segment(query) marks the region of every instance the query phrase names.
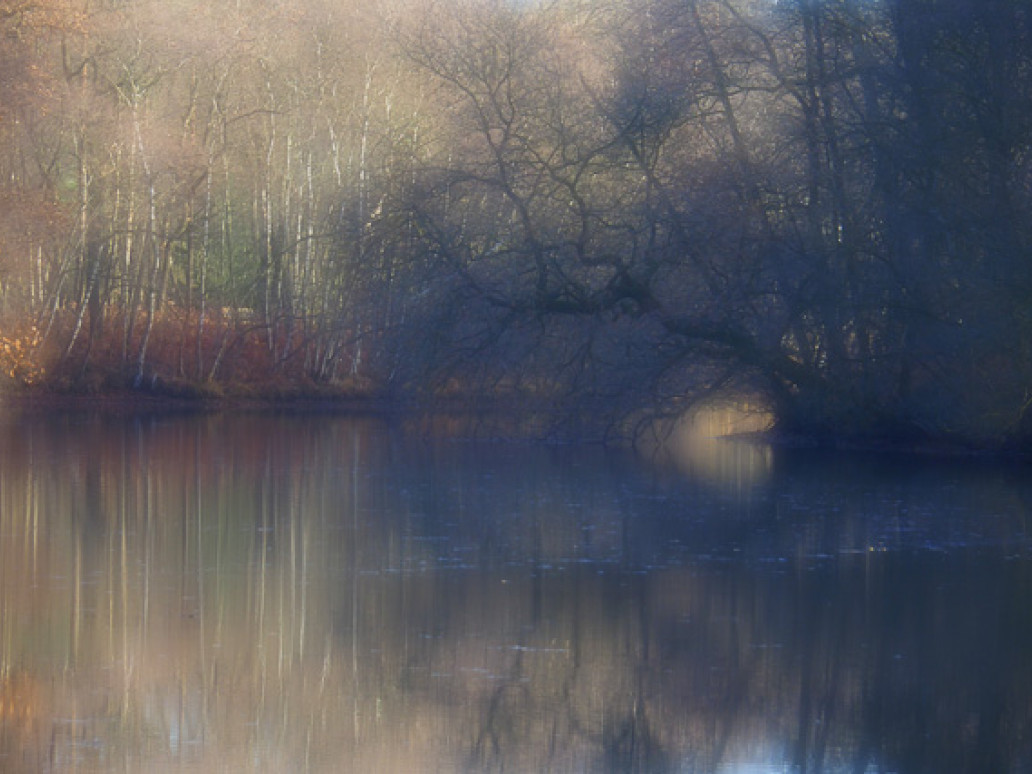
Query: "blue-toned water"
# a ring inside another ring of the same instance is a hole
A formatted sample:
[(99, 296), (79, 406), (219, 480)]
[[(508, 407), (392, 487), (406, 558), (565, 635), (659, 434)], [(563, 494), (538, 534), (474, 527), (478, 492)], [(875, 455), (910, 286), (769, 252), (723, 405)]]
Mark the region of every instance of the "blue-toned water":
[(1032, 772), (1032, 479), (1026, 468), (985, 462), (777, 452), (763, 446), (694, 439), (655, 454), (527, 443), (471, 441), (383, 420), (314, 415), (107, 416), (8, 413), (0, 421), (0, 771), (327, 771)]

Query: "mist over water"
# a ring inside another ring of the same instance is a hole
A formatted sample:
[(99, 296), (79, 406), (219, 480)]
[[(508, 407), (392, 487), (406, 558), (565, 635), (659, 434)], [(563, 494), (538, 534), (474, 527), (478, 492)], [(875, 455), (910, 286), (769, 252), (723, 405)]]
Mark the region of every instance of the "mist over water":
[(464, 441), (407, 432), (374, 419), (269, 414), (113, 418), (59, 413), (0, 419), (0, 771), (484, 771), (877, 772), (1028, 771), (1032, 765), (1032, 553), (1028, 531), (1032, 489), (1024, 470), (984, 463), (777, 452), (763, 446), (685, 437), (666, 457), (590, 448)]

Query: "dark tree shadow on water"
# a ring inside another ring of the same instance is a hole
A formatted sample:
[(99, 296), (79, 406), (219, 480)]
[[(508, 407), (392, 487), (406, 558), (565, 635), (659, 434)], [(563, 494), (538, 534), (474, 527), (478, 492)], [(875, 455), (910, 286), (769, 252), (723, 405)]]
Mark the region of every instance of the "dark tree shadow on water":
[(483, 723), (475, 739), (466, 768), (467, 771), (503, 771), (511, 768), (513, 760), (518, 762), (521, 743), (520, 727), (528, 711), (530, 700), (526, 687), (511, 681), (507, 681), (492, 692), (483, 719)]
[(601, 766), (596, 770), (610, 772), (629, 772), (656, 773), (671, 772), (677, 769), (676, 765), (652, 732), (647, 712), (643, 704), (638, 700), (629, 714), (615, 719), (606, 726), (603, 735), (603, 757)]

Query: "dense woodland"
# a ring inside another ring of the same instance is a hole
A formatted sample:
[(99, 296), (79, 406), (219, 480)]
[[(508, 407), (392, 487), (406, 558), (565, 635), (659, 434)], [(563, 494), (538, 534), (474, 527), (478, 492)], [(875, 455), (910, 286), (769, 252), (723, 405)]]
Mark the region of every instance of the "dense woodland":
[(1032, 428), (1032, 7), (1022, 0), (387, 0), (367, 3), (302, 0), (0, 0), (0, 361), (10, 386), (86, 392), (132, 389), (178, 394), (374, 395), (385, 399), (529, 404), (560, 416), (591, 417), (591, 431), (625, 432), (712, 395), (743, 395), (770, 408), (782, 430), (814, 437), (870, 436), (1028, 446)]

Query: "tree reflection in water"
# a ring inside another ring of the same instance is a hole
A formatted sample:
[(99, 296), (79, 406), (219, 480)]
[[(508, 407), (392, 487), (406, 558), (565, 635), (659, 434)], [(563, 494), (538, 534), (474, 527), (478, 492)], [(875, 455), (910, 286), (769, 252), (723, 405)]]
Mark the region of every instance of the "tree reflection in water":
[(722, 446), (733, 458), (689, 471), (595, 450), (406, 440), (377, 421), (315, 417), (97, 418), (65, 415), (6, 419), (0, 428), (0, 764), (3, 771), (218, 770), (295, 771), (1027, 771), (1032, 764), (1032, 564), (1026, 527), (1031, 491), (1018, 472), (990, 468), (791, 458)]

